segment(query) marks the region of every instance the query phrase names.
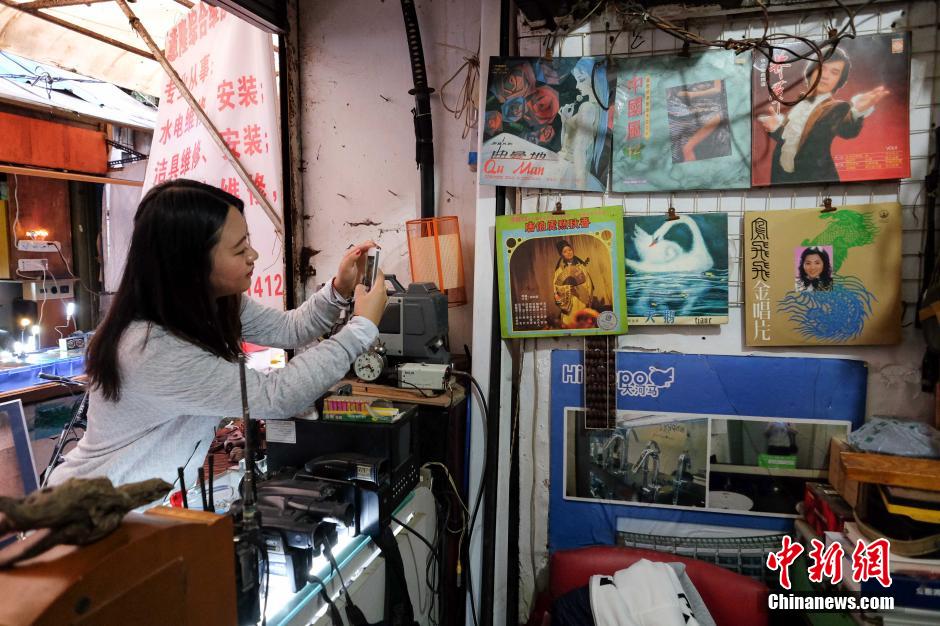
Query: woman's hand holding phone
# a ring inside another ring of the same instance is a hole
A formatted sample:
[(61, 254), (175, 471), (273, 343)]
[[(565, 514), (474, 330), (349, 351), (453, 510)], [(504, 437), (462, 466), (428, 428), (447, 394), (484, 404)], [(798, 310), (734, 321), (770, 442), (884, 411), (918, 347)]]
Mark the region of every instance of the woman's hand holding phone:
[(353, 316), (359, 315), (368, 319), (378, 326), (385, 309), (387, 302), (387, 293), (385, 285), (385, 278), (384, 274), (381, 270), (377, 270), (374, 283), (370, 290), (361, 284), (357, 285), (355, 289), (355, 301), (353, 309)]
[(379, 246), (373, 241), (369, 240), (355, 246), (350, 247), (344, 255), (340, 262), (337, 274), (333, 280), (333, 286), (340, 295), (345, 298), (352, 296), (356, 285), (361, 282), (365, 269), (368, 251)]

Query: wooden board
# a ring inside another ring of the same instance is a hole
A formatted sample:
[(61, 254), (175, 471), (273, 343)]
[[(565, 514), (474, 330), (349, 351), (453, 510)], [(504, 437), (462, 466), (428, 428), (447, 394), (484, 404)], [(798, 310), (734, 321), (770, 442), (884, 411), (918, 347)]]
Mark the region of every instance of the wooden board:
[[(236, 596), (232, 517), (202, 512), (158, 508), (144, 514), (130, 513), (115, 531), (100, 541), (84, 547), (58, 546), (12, 569), (0, 571), (0, 587), (4, 595), (0, 607), (0, 624), (7, 626), (78, 624), (200, 624), (226, 626), (236, 623)], [(14, 544), (1, 551), (5, 556), (21, 549), (23, 545)]]
[(867, 453), (840, 452), (845, 471), (845, 477), (850, 480), (867, 483), (885, 484), (931, 491), (940, 491), (940, 460), (925, 459)]
[(421, 405), (447, 407), (455, 405), (463, 401), (466, 397), (464, 387), (458, 383), (453, 383), (452, 392), (446, 392), (428, 397), (432, 392), (401, 388), (385, 385), (366, 383), (360, 380), (349, 378), (342, 381), (330, 390), (334, 393), (343, 385), (351, 385), (353, 394), (379, 397), (387, 400), (407, 402)]
[[(69, 395), (76, 395), (79, 391), (73, 391), (61, 384), (53, 382), (48, 382), (7, 391), (0, 392), (0, 402), (4, 402), (12, 400), (19, 399), (26, 405)], [(87, 376), (83, 374), (73, 377), (78, 382), (87, 382)]]
[(97, 174), (105, 174), (108, 170), (107, 162), (108, 154), (104, 131), (5, 112), (0, 112), (0, 161), (13, 164), (52, 168)]
[(66, 171), (33, 167), (15, 166), (0, 164), (0, 173), (34, 176), (54, 179), (126, 186), (142, 187), (144, 181), (110, 177), (106, 175), (92, 175)]
[(844, 463), (841, 456), (841, 452), (851, 450), (843, 437), (833, 437), (830, 442), (829, 461), (829, 481), (849, 504), (853, 508), (857, 507), (859, 499), (859, 490), (860, 486), (858, 482), (853, 480), (848, 480), (845, 475), (845, 470)]

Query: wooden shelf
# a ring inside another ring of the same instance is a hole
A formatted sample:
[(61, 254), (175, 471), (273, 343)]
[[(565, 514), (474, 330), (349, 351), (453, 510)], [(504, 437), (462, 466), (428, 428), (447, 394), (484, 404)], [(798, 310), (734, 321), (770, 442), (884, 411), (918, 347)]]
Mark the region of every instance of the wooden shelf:
[(47, 178), (104, 184), (109, 184), (142, 187), (144, 181), (131, 180), (118, 178), (113, 178), (101, 175), (92, 175), (75, 172), (24, 166), (17, 166), (5, 164), (0, 164), (0, 173)]
[(896, 456), (859, 452), (841, 452), (841, 457), (847, 479), (865, 483), (874, 483), (934, 491), (940, 491), (940, 460)]
[[(4, 402), (19, 399), (25, 404), (29, 404), (59, 397), (70, 395), (80, 395), (81, 390), (71, 390), (67, 387), (57, 382), (49, 382), (3, 392), (0, 392), (0, 402)], [(87, 376), (83, 375), (73, 377), (78, 382), (87, 382)]]
[(714, 472), (762, 476), (785, 477), (815, 479), (825, 479), (828, 475), (828, 470), (824, 469), (798, 469), (776, 468), (766, 468), (758, 466), (747, 466), (741, 465), (719, 464), (713, 463), (709, 465), (709, 471)]
[(464, 387), (458, 383), (454, 382), (452, 392), (443, 392), (439, 395), (426, 396), (434, 392), (426, 391), (422, 392), (416, 389), (408, 389), (385, 385), (369, 383), (365, 383), (361, 380), (349, 378), (343, 380), (330, 391), (335, 392), (338, 388), (346, 384), (351, 385), (353, 394), (379, 397), (388, 400), (405, 402), (422, 405), (445, 407), (449, 407), (464, 401), (466, 394)]

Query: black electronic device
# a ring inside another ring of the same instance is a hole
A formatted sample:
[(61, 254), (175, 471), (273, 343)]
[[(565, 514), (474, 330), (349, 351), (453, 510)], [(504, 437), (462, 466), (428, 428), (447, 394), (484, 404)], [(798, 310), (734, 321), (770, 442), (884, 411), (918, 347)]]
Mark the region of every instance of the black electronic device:
[(314, 476), (338, 480), (352, 481), (356, 480), (370, 483), (378, 486), (387, 475), (388, 458), (378, 457), (370, 457), (354, 453), (337, 453), (337, 454), (321, 456), (305, 464), (304, 469)]
[(385, 347), (385, 353), (389, 359), (401, 362), (450, 363), (450, 354), (448, 348), (448, 297), (432, 283), (411, 283), (406, 290), (396, 281), (397, 289), (389, 295), (388, 303), (379, 324), (379, 340)]
[[(353, 535), (359, 519), (358, 502), (360, 498), (355, 485), (344, 481), (317, 480), (302, 472), (286, 471), (269, 479), (258, 483), (256, 511), (262, 521), (260, 531), (267, 557), (268, 566), (272, 575), (285, 577), (289, 580), (292, 591), (296, 592), (307, 583), (307, 577), (314, 557), (336, 544), (340, 529)], [(243, 503), (239, 502), (232, 508), (237, 511)]]
[(267, 462), (269, 472), (275, 473), (285, 468), (304, 468), (304, 474), (316, 479), (349, 481), (355, 483), (361, 492), (357, 502), (357, 531), (371, 534), (369, 510), (373, 501), (365, 492), (372, 490), (375, 494), (376, 521), (379, 525), (387, 523), (391, 514), (418, 483), (418, 435), (415, 405), (397, 405), (404, 413), (396, 422), (380, 423), (321, 420), (294, 420), (295, 434), (294, 443), (267, 442)]
[(448, 298), (432, 283), (413, 283), (405, 289), (393, 274), (385, 277), (395, 288), (389, 295), (385, 311), (378, 325), (379, 335), (373, 346), (354, 361), (353, 371), (357, 377), (367, 382), (375, 382), (385, 375), (395, 374), (396, 366), (404, 364), (450, 364), (451, 357), (448, 347)]

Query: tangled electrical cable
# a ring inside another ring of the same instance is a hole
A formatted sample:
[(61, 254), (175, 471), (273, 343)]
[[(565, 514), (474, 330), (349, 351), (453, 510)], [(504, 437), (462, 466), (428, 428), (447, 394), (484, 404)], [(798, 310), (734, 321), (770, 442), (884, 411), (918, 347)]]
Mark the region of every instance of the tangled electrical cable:
[[(771, 99), (785, 106), (794, 106), (815, 91), (821, 78), (821, 72), (816, 71), (808, 89), (794, 100), (786, 100), (774, 90), (771, 78), (772, 66), (803, 60), (817, 63), (821, 66), (833, 53), (843, 39), (851, 39), (856, 37), (855, 17), (862, 10), (876, 1), (869, 0), (851, 9), (841, 0), (834, 0), (835, 4), (844, 12), (847, 19), (842, 28), (828, 27), (826, 40), (818, 43), (804, 36), (784, 32), (770, 33), (770, 15), (764, 0), (756, 0), (756, 5), (761, 11), (763, 31), (759, 37), (708, 39), (649, 11), (635, 0), (600, 0), (573, 25), (562, 32), (555, 31), (546, 36), (545, 45), (549, 51), (557, 38), (566, 36), (583, 26), (604, 5), (610, 6), (620, 21), (620, 28), (611, 39), (612, 44), (623, 31), (637, 32), (648, 27), (653, 27), (682, 41), (682, 54), (687, 54), (691, 45), (727, 49), (739, 54), (751, 50), (765, 58), (767, 62), (764, 69), (766, 86)], [(796, 52), (792, 44), (788, 47), (781, 44), (784, 40), (807, 47), (808, 52)]]
[[(464, 58), (464, 62), (460, 67), (440, 88), (440, 97), (442, 106), (458, 120), (464, 117), (464, 127), (462, 138), (466, 138), (473, 128), (477, 126), (479, 109), (477, 101), (477, 87), (479, 80), (480, 64), (478, 52)], [(454, 108), (448, 106), (445, 96), (446, 89), (462, 72), (466, 73), (464, 80), (456, 98)]]
[(19, 81), (34, 87), (41, 87), (45, 89), (48, 98), (51, 98), (52, 92), (61, 88), (58, 84), (63, 82), (82, 83), (93, 83), (104, 84), (103, 80), (90, 78), (80, 78), (64, 76), (53, 76), (41, 66), (38, 66), (34, 69), (30, 69), (18, 61), (2, 51), (0, 51), (0, 56), (15, 64), (27, 72), (27, 74), (9, 73), (4, 73), (0, 74), (0, 78), (5, 78), (14, 81)]

